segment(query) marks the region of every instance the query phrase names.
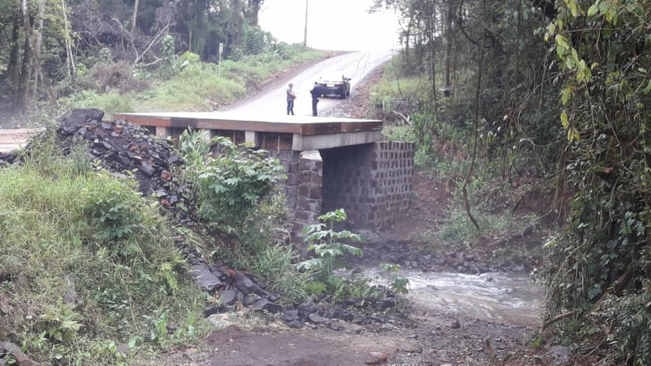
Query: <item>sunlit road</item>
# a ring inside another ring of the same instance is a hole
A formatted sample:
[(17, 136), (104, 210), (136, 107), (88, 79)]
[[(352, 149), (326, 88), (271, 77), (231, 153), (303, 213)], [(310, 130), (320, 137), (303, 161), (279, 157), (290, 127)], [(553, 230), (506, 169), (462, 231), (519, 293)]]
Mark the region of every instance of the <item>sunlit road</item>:
[[(323, 61), (299, 74), (289, 81), (295, 85), (293, 89), (297, 96), (294, 108), (295, 114), (301, 116), (311, 116), (311, 96), (309, 92), (319, 77), (341, 77), (341, 75), (351, 78), (351, 95), (356, 92), (355, 85), (371, 72), (375, 68), (391, 58), (392, 51), (367, 51), (363, 52), (355, 52), (333, 57)], [(264, 92), (256, 98), (237, 104), (227, 112), (240, 112), (248, 114), (286, 114), (286, 96), (287, 82), (282, 85), (274, 85), (271, 90)], [(344, 100), (334, 96), (321, 98), (318, 107), (319, 114), (323, 113)]]

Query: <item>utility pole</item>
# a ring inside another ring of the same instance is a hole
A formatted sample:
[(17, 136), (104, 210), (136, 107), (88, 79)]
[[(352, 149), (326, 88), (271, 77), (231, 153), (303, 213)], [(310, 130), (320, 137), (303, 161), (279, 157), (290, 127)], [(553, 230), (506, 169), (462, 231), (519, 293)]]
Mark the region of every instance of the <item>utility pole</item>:
[(307, 35), (308, 17), (308, 4), (309, 0), (306, 0), (305, 5), (306, 3), (305, 10), (305, 17), (304, 36), (303, 47), (306, 48), (307, 48)]

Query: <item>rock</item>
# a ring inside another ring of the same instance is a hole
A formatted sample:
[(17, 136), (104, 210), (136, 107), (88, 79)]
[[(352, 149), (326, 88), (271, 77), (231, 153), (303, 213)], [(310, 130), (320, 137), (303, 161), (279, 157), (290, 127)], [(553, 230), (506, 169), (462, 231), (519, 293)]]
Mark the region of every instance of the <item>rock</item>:
[(395, 298), (386, 297), (384, 298), (383, 298), (380, 304), (380, 308), (381, 310), (385, 310), (389, 308), (395, 307), (396, 303), (396, 302)]
[(286, 323), (290, 328), (299, 329), (303, 327), (303, 322), (302, 322), (299, 320), (293, 320), (295, 321), (286, 322)]
[(299, 311), (297, 310), (291, 309), (293, 310), (285, 309), (283, 313), (284, 313), (284, 318), (287, 323), (300, 319), (299, 315)]
[(299, 311), (302, 319), (307, 319), (308, 316), (318, 311), (318, 309), (314, 304), (311, 299), (299, 305), (298, 308)]
[(517, 264), (512, 266), (511, 269), (514, 272), (525, 272), (526, 270), (525, 266), (521, 264)]
[(235, 302), (237, 295), (236, 291), (232, 289), (231, 289), (224, 291), (220, 294), (221, 304), (224, 305), (231, 305)]
[(278, 313), (282, 312), (283, 308), (281, 305), (270, 302), (268, 299), (262, 298), (251, 304), (251, 310), (261, 311), (264, 310), (268, 311), (271, 313)]
[(205, 309), (203, 312), (204, 317), (206, 317), (206, 318), (214, 314), (220, 313), (219, 312), (219, 307), (215, 306), (211, 306), (211, 307)]
[(366, 361), (365, 360), (364, 364), (369, 365), (380, 365), (378, 364), (386, 363), (387, 361), (388, 356), (384, 353), (380, 352), (370, 352), (370, 354)]
[(183, 164), (184, 160), (177, 155), (173, 153), (170, 153), (168, 158), (167, 160), (169, 164)]
[(245, 294), (251, 293), (255, 293), (262, 296), (268, 295), (268, 293), (262, 289), (256, 284), (247, 276), (240, 271), (236, 271), (236, 279), (237, 287)]
[(201, 264), (196, 264), (191, 268), (190, 272), (195, 278), (195, 279), (201, 288), (206, 291), (211, 292), (217, 288), (224, 286), (220, 280), (210, 269), (207, 264), (203, 263), (199, 263)]
[(265, 306), (270, 303), (267, 299), (262, 298), (260, 299), (259, 299), (250, 304), (251, 306), (251, 310), (257, 311), (261, 311), (264, 310)]
[(334, 323), (333, 323), (329, 325), (329, 328), (336, 331), (340, 331), (344, 329), (344, 327), (342, 325)]
[(177, 195), (171, 195), (169, 199), (169, 203), (172, 205), (173, 205), (178, 202), (179, 202), (179, 199)]
[(75, 109), (70, 116), (64, 118), (61, 122), (61, 130), (67, 134), (70, 135), (74, 134), (77, 130), (80, 124), (84, 124), (91, 121), (101, 121), (104, 115), (104, 112), (98, 109)]
[(214, 326), (220, 329), (225, 328), (236, 323), (231, 319), (231, 315), (229, 314), (213, 314), (215, 315), (211, 315), (208, 319)]
[(553, 364), (556, 365), (562, 365), (566, 364), (570, 362), (570, 356), (571, 352), (569, 347), (557, 345), (552, 347), (546, 354), (554, 359)]
[(308, 318), (312, 323), (317, 324), (327, 324), (331, 323), (331, 321), (316, 314), (310, 314), (308, 317)]
[(457, 253), (457, 258), (459, 261), (460, 262), (464, 262), (465, 260), (465, 253), (462, 251), (461, 251)]
[(357, 307), (361, 305), (362, 299), (356, 297), (352, 297), (344, 300), (344, 304), (348, 306), (353, 306)]
[(155, 171), (153, 167), (147, 163), (146, 162), (142, 162), (140, 167), (138, 168), (139, 170), (140, 171), (148, 177), (152, 177), (154, 175)]
[(456, 320), (452, 322), (450, 326), (451, 329), (460, 329), (461, 327), (459, 320)]
[(16, 361), (18, 365), (23, 366), (40, 366), (40, 364), (30, 359), (22, 352), (21, 348), (9, 342), (0, 341), (0, 354), (6, 353), (11, 354)]
[(244, 306), (248, 306), (259, 299), (261, 298), (258, 295), (254, 294), (248, 294), (246, 295), (245, 295), (242, 301), (242, 303)]

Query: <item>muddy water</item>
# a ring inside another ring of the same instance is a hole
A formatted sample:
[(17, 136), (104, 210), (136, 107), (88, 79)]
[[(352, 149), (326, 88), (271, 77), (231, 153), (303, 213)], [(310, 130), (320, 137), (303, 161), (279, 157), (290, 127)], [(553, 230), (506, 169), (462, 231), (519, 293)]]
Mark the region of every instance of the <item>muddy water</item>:
[[(544, 294), (541, 287), (532, 285), (527, 274), (503, 273), (485, 273), (481, 275), (472, 275), (455, 273), (425, 272), (402, 270), (398, 274), (410, 280), (408, 297), (418, 304), (432, 312), (468, 317), (516, 326), (535, 326), (540, 324), (540, 312)], [(367, 274), (373, 277), (381, 276), (376, 283), (386, 283), (386, 273), (372, 270)]]

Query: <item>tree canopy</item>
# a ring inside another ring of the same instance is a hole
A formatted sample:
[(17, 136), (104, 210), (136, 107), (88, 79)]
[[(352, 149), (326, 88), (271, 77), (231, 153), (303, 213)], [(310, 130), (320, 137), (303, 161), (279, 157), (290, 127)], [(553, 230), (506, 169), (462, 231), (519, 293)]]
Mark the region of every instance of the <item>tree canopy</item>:
[(181, 53), (188, 51), (199, 54), (204, 61), (217, 61), (220, 44), (224, 44), (224, 58), (238, 58), (244, 55), (263, 51), (266, 44), (273, 41), (270, 35), (260, 30), (258, 26), (258, 13), (264, 0), (183, 0), (174, 2), (127, 0), (3, 0), (0, 3), (0, 88), (5, 96), (1, 102), (18, 110), (24, 109), (37, 90), (51, 87), (52, 83), (75, 77), (79, 66), (86, 70), (96, 64), (101, 50), (108, 49), (111, 60), (146, 65), (159, 62), (162, 41), (168, 34), (173, 37), (175, 51)]

